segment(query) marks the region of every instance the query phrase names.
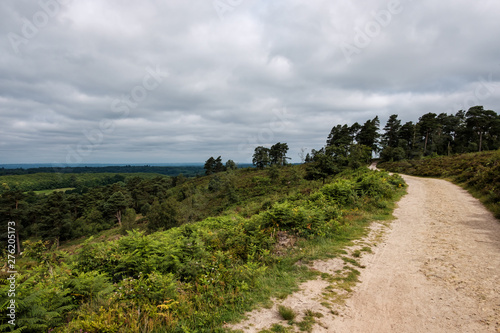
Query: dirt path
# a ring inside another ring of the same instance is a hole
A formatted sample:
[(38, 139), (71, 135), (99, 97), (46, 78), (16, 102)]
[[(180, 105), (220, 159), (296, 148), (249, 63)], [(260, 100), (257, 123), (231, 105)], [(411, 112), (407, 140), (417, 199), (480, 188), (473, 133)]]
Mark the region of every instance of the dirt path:
[[(312, 328), (313, 332), (500, 332), (500, 223), (475, 199), (464, 190), (444, 180), (428, 179), (405, 176), (405, 181), (409, 184), (408, 193), (399, 203), (394, 213), (395, 218), (376, 247), (372, 247), (373, 253), (362, 256), (360, 262), (366, 267), (361, 270), (360, 281), (346, 301), (331, 305), (325, 304), (325, 294), (330, 283), (321, 279), (304, 284), (301, 291), (278, 303), (292, 307), (299, 315), (298, 322), (307, 309), (321, 314)], [(248, 320), (232, 327), (247, 332), (257, 332), (277, 322), (292, 331), (299, 331), (296, 325), (290, 327), (280, 319), (276, 305), (270, 309), (263, 309), (250, 313)], [(345, 264), (338, 259), (314, 263), (314, 268), (332, 274)], [(372, 245), (385, 227), (375, 223), (369, 237), (350, 249), (350, 253), (367, 244)]]

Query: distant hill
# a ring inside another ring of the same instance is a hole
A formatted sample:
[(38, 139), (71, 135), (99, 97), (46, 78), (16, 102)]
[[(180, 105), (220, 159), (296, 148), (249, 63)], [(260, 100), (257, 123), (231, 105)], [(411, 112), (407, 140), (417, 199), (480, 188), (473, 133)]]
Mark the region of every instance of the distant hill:
[[(91, 164), (59, 167), (51, 164), (0, 164), (0, 176), (5, 175), (20, 175), (40, 173), (60, 173), (64, 174), (73, 173), (152, 173), (172, 176), (176, 176), (182, 174), (187, 177), (192, 177), (197, 175), (201, 175), (205, 173), (204, 164), (198, 163), (164, 163), (166, 164), (125, 165)], [(239, 164), (239, 168), (252, 167), (252, 164)]]
[(98, 163), (76, 164), (64, 164), (64, 166), (58, 164), (52, 163), (27, 163), (1, 164), (0, 162), (0, 168), (9, 169), (25, 169), (42, 168), (65, 167), (73, 168), (82, 167), (99, 167), (122, 166), (145, 166), (143, 165), (152, 166), (168, 166), (172, 167), (187, 166), (203, 166), (203, 163)]
[(140, 165), (91, 165), (71, 167), (38, 166), (35, 164), (22, 164), (18, 165), (10, 165), (6, 168), (4, 165), (0, 167), (0, 175), (20, 175), (40, 173), (63, 173), (61, 174), (75, 173), (153, 173), (171, 176), (176, 176), (182, 173), (185, 176), (190, 177), (205, 173), (202, 164), (194, 165), (174, 165), (166, 166)]

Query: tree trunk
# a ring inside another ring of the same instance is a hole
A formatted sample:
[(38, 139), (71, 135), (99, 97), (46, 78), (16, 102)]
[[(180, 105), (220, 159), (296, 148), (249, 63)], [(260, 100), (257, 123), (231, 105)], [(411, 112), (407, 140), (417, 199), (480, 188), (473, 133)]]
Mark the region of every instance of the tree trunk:
[(413, 151), (415, 147), (416, 135), (416, 125), (412, 128), (414, 129), (413, 134), (413, 138), (411, 146), (411, 148)]
[(17, 252), (19, 256), (21, 253), (21, 249), (19, 236), (19, 232), (17, 228), (16, 229), (16, 238)]
[(481, 152), (482, 148), (482, 136), (483, 132), (481, 130), (480, 135), (479, 148), (479, 152)]
[(424, 146), (424, 155), (425, 155), (427, 151), (427, 147), (428, 137), (429, 132), (427, 130), (426, 135)]
[(121, 227), (122, 225), (122, 220), (121, 222), (122, 214), (120, 209), (119, 211), (117, 211), (116, 215), (115, 215), (118, 221), (119, 226)]

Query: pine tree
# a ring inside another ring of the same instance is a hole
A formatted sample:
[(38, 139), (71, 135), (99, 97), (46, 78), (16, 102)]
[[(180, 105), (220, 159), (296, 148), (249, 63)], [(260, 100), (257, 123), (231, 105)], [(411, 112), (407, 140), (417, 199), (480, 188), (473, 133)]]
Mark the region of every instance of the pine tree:
[(215, 158), (214, 170), (213, 168), (214, 173), (217, 173), (225, 171), (225, 168), (223, 163), (222, 162), (221, 156), (217, 156), (219, 157), (216, 159)]
[(252, 162), (257, 168), (262, 169), (263, 169), (269, 165), (270, 163), (269, 148), (263, 147), (264, 146), (259, 146), (255, 148), (255, 149), (253, 157)]
[(215, 159), (212, 157), (211, 157), (205, 162), (204, 169), (206, 170), (205, 173), (207, 175), (211, 175), (213, 172), (214, 174), (215, 166)]
[(394, 148), (398, 146), (399, 134), (399, 133), (401, 126), (401, 122), (398, 118), (397, 120), (398, 114), (394, 114), (389, 117), (389, 118), (384, 129), (384, 133), (382, 136), (382, 143), (384, 147), (389, 147)]
[(229, 160), (227, 161), (225, 166), (226, 170), (236, 170), (237, 168), (237, 167), (236, 163), (232, 160)]
[(273, 165), (283, 166), (286, 164), (286, 160), (290, 158), (286, 157), (286, 155), (289, 149), (287, 144), (278, 142), (270, 148), (269, 152), (270, 164)]
[[(439, 125), (437, 121), (437, 115), (434, 113), (429, 113), (425, 114), (419, 118), (419, 122), (420, 134), (425, 137), (424, 142), (424, 155), (427, 154), (427, 149), (430, 137), (433, 132), (433, 131), (437, 129)], [(431, 140), (432, 142), (432, 137)]]
[(343, 156), (347, 157), (349, 150), (351, 144), (353, 143), (354, 139), (352, 135), (352, 131), (350, 127), (346, 125), (338, 125), (333, 127), (327, 139), (327, 148), (331, 148), (330, 151)]
[(374, 119), (368, 120), (364, 123), (356, 137), (357, 143), (371, 148), (372, 151), (376, 153), (379, 149), (378, 142), (380, 135), (378, 132), (380, 123), (377, 115)]
[(469, 109), (466, 115), (466, 124), (467, 128), (471, 129), (478, 137), (478, 151), (481, 152), (483, 147), (483, 139), (492, 127), (496, 127), (495, 124), (498, 120), (498, 116), (494, 111), (490, 110), (484, 110), (483, 106), (476, 106)]
[(107, 200), (106, 205), (108, 208), (108, 210), (112, 211), (115, 217), (117, 218), (118, 224), (121, 228), (122, 224), (122, 213), (125, 208), (128, 207), (128, 203), (126, 198), (124, 194), (120, 191), (116, 191), (118, 192), (114, 192), (112, 196)]

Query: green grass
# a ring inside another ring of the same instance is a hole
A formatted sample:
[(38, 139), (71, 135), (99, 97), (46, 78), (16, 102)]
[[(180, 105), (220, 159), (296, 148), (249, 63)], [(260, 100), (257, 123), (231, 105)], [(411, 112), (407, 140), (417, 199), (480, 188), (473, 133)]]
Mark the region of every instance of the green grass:
[(284, 320), (291, 321), (295, 319), (297, 314), (295, 312), (292, 308), (286, 306), (280, 305), (278, 307), (278, 311), (280, 315)]
[(291, 333), (294, 332), (285, 327), (279, 324), (273, 324), (270, 330), (262, 330), (258, 333)]
[(66, 187), (68, 188), (63, 188), (53, 189), (43, 190), (35, 191), (33, 192), (39, 195), (46, 195), (50, 194), (54, 192), (64, 192), (68, 190), (72, 190), (76, 188), (70, 187)]
[[(341, 231), (330, 238), (315, 238), (301, 241), (286, 257), (282, 257), (279, 262), (272, 270), (268, 270), (261, 280), (261, 285), (266, 287), (254, 294), (259, 301), (256, 306), (261, 302), (266, 302), (270, 296), (280, 299), (284, 299), (289, 295), (298, 290), (298, 285), (304, 281), (316, 278), (320, 272), (308, 270), (304, 265), (296, 266), (297, 262), (305, 263), (317, 260), (338, 257), (349, 263), (359, 267), (359, 263), (353, 259), (345, 257), (346, 253), (345, 247), (354, 245), (353, 241), (360, 239), (368, 234), (368, 226), (375, 220), (387, 221), (393, 218), (392, 213), (396, 203), (407, 191), (402, 190), (396, 193), (390, 204), (383, 208), (376, 208), (365, 210), (347, 210), (344, 216), (345, 222)], [(334, 278), (328, 274), (321, 274), (324, 279), (331, 282), (338, 289), (342, 289), (351, 292), (353, 287), (359, 282), (358, 278), (361, 273), (357, 270), (346, 266), (344, 275)], [(343, 303), (348, 295), (339, 295), (333, 291), (326, 296), (331, 301), (335, 303)], [(371, 252), (371, 247), (364, 246), (359, 252)], [(305, 321), (299, 327), (309, 327), (310, 318)], [(242, 315), (236, 314), (234, 319), (243, 319)], [(325, 300), (324, 304), (328, 309), (331, 304)], [(248, 310), (256, 308), (252, 306)], [(271, 306), (267, 302), (267, 307)]]
[(322, 318), (324, 314), (317, 312), (315, 312), (309, 309), (305, 311), (303, 320), (302, 321), (297, 323), (298, 328), (299, 327), (300, 331), (311, 332), (312, 332), (313, 325), (316, 323), (316, 319), (318, 318)]
[[(352, 265), (357, 267), (364, 268), (364, 266), (362, 266), (354, 259), (346, 257), (341, 257), (341, 258), (344, 262), (352, 264)], [(356, 257), (356, 254), (354, 254), (352, 255)], [(358, 256), (359, 258), (359, 255)]]

